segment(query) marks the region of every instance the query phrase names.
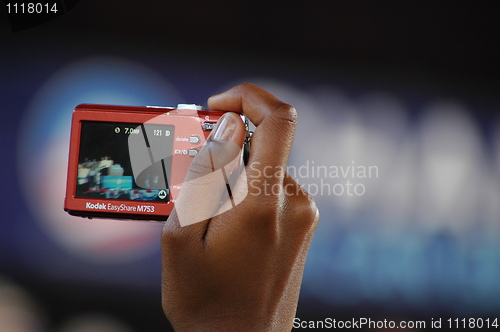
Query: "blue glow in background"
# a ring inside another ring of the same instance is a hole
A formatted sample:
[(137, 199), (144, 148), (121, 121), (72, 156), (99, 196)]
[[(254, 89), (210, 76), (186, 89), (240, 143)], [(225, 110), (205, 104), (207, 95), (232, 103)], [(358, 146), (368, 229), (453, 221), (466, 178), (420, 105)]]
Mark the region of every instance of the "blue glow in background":
[(154, 105), (170, 104), (172, 101), (180, 99), (174, 88), (157, 74), (150, 70), (133, 62), (114, 57), (92, 57), (79, 60), (61, 69), (46, 80), (31, 100), (24, 119), (25, 124), (19, 133), (19, 138), (22, 148), (20, 152), (21, 166), (29, 164), (27, 160), (43, 158), (46, 141), (63, 133), (68, 139), (72, 110), (80, 103), (144, 105), (149, 101)]
[[(439, 225), (430, 227), (422, 220), (430, 210), (430, 218), (448, 218), (447, 214), (432, 213), (432, 206), (417, 203), (437, 189), (432, 183), (428, 189), (420, 187), (425, 180), (420, 163), (426, 150), (413, 155), (416, 162), (407, 176), (418, 177), (417, 183), (407, 186), (406, 190), (418, 192), (410, 200), (409, 210), (393, 216), (389, 194), (383, 197), (394, 176), (388, 170), (402, 171), (397, 163), (414, 143), (430, 151), (434, 147), (421, 145), (418, 137), (432, 134), (424, 132), (427, 124), (432, 125), (435, 119), (428, 123), (404, 123), (405, 109), (411, 106), (396, 96), (388, 99), (402, 107), (395, 111), (383, 106), (378, 115), (388, 121), (385, 126), (396, 131), (381, 130), (369, 112), (377, 108), (377, 98), (371, 101), (365, 98), (364, 110), (355, 99), (348, 101), (348, 93), (327, 94), (331, 99), (323, 105), (310, 88), (295, 88), (289, 84), (265, 78), (249, 78), (254, 82), (270, 90), (299, 109), (301, 118), (290, 164), (300, 166), (307, 160), (313, 161), (318, 165), (347, 165), (354, 159), (361, 165), (374, 164), (381, 168), (379, 177), (375, 183), (367, 184), (367, 197), (354, 197), (316, 196), (323, 217), (308, 259), (303, 288), (304, 298), (318, 298), (332, 305), (356, 305), (371, 301), (391, 306), (402, 304), (414, 309), (445, 308), (453, 312), (487, 313), (499, 307), (500, 301), (495, 295), (499, 290), (497, 279), (500, 274), (498, 235), (498, 225), (476, 226), (484, 224), (483, 218), (498, 218), (485, 202), (486, 210), (472, 204), (467, 211), (473, 219), (464, 221), (468, 225), (466, 230), (461, 229), (460, 220), (452, 220), (452, 225), (441, 225), (439, 219), (426, 222)], [(68, 138), (71, 110), (79, 103), (100, 103), (134, 105), (174, 105), (181, 94), (162, 75), (130, 61), (112, 57), (95, 57), (81, 60), (63, 68), (46, 81), (32, 99), (19, 130), (19, 169), (24, 176), (20, 180), (30, 179), (24, 184), (27, 200), (35, 205), (31, 208), (43, 216), (42, 209), (57, 209), (57, 205), (46, 207), (29, 197), (37, 178), (30, 178), (31, 160), (44, 161), (54, 137)], [(484, 190), (495, 177), (487, 167), (492, 161), (471, 168), (474, 173), (466, 174), (476, 182), (479, 175), (487, 175), (478, 185)], [(372, 159), (366, 157), (369, 138), (378, 138), (382, 142)], [(398, 145), (405, 136), (413, 137), (395, 153), (390, 153), (383, 144)], [(459, 132), (470, 142), (480, 140), (475, 130)], [(471, 116), (464, 119), (466, 128), (475, 128), (478, 124)], [(446, 122), (452, 123), (461, 115), (453, 110), (447, 115)], [(328, 123), (323, 119), (336, 116), (353, 119)], [(459, 142), (451, 140), (447, 149), (452, 151)], [(41, 186), (47, 185), (52, 179), (42, 176)], [(314, 183), (315, 179), (299, 179), (301, 184)], [(467, 152), (463, 143), (459, 148), (459, 157)], [(447, 136), (435, 136), (434, 146)], [(466, 155), (456, 163), (471, 163)], [(464, 193), (459, 193), (452, 204), (459, 203)], [(404, 126), (412, 135), (397, 131)], [(66, 222), (73, 220), (60, 211)], [(117, 233), (125, 225), (115, 224)], [(98, 250), (87, 255), (106, 254)], [(498, 195), (498, 188), (493, 188), (492, 195)], [(62, 162), (67, 150), (60, 152)], [(352, 103), (344, 109), (340, 103)], [(338, 134), (347, 128), (353, 131)], [(449, 171), (460, 164), (451, 164)], [(386, 97), (393, 94), (384, 91)], [(139, 228), (150, 227), (140, 224)], [(467, 192), (475, 188), (467, 187)], [(337, 159), (330, 159), (337, 154)]]

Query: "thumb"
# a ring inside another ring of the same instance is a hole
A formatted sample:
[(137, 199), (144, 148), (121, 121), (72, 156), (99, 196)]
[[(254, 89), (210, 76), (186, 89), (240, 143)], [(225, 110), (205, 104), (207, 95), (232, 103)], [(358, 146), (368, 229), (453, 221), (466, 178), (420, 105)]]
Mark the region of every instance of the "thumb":
[(236, 170), (241, 170), (241, 150), (246, 134), (245, 127), (240, 116), (235, 113), (228, 112), (223, 115), (199, 152), (192, 161), (187, 173), (175, 205), (175, 214), (181, 226), (191, 225), (197, 223), (196, 227), (205, 230), (210, 219), (217, 214), (221, 205), (232, 198), (230, 194), (232, 185), (230, 180), (238, 178)]

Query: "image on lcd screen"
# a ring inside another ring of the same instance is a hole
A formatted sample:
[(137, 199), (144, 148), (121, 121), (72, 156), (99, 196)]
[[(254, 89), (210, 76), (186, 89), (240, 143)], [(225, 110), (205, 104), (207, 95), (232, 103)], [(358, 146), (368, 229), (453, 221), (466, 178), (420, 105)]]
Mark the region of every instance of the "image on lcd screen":
[[(149, 144), (164, 147), (165, 151), (172, 151), (174, 135), (174, 125), (167, 125), (128, 123), (81, 121), (81, 128), (76, 197), (83, 198), (91, 198), (148, 201), (158, 201), (167, 202), (169, 198), (169, 181), (171, 170), (171, 153), (166, 153), (167, 157), (155, 162), (151, 160), (146, 168), (139, 174), (133, 174), (128, 143), (130, 134), (146, 141), (145, 150)], [(137, 151), (142, 154), (147, 152)]]

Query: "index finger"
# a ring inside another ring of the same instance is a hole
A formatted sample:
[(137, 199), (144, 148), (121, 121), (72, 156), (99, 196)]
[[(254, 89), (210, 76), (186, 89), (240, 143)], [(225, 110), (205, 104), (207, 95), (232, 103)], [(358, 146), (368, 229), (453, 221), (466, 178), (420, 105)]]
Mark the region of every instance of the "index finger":
[(243, 113), (257, 127), (252, 137), (252, 141), (249, 162), (249, 171), (261, 170), (267, 166), (267, 174), (278, 174), (276, 181), (283, 181), (284, 171), (287, 162), (295, 131), (297, 118), (296, 110), (291, 106), (283, 102), (267, 91), (253, 84), (247, 83), (243, 83), (220, 94), (211, 97), (208, 101), (209, 107), (216, 110), (229, 111)]

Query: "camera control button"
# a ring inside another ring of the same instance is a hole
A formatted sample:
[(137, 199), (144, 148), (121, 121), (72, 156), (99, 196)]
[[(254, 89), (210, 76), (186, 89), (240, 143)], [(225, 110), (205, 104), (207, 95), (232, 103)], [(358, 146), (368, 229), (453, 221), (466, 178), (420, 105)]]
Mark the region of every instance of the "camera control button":
[(200, 143), (200, 137), (198, 136), (190, 136), (189, 141), (192, 144), (196, 144)]
[(164, 199), (168, 196), (167, 191), (165, 190), (160, 190), (158, 194), (158, 197), (163, 200)]
[(202, 123), (202, 129), (207, 131), (212, 130), (213, 130), (216, 124), (215, 122), (206, 122)]
[(177, 107), (178, 110), (189, 110), (196, 111), (200, 111), (204, 108), (200, 105), (194, 104), (178, 104)]
[(188, 151), (188, 155), (191, 157), (193, 157), (197, 155), (198, 154), (198, 150), (194, 149), (189, 149)]

